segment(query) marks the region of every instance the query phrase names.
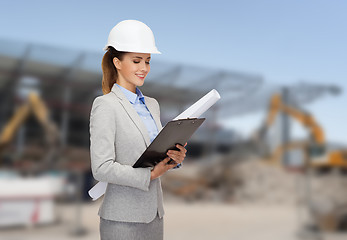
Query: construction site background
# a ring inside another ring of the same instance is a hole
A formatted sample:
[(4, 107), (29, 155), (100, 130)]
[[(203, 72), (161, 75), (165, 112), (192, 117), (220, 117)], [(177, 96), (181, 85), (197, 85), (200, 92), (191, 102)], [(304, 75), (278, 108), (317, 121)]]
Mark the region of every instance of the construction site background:
[[(164, 195), (165, 217), (164, 222), (165, 240), (184, 239), (279, 239), (284, 240), (307, 239), (338, 240), (347, 238), (347, 142), (335, 137), (334, 129), (345, 133), (343, 112), (340, 120), (333, 121), (343, 110), (346, 97), (344, 76), (339, 62), (331, 67), (332, 56), (324, 63), (327, 67), (327, 75), (318, 75), (323, 79), (334, 72), (334, 79), (301, 81), (296, 79), (286, 81), (267, 79), (269, 72), (265, 67), (256, 74), (254, 70), (244, 71), (229, 70), (237, 67), (231, 63), (225, 69), (201, 64), (202, 57), (195, 61), (168, 61), (153, 57), (151, 61), (151, 72), (141, 90), (146, 95), (156, 98), (160, 104), (162, 125), (164, 125), (213, 88), (220, 93), (222, 99), (205, 114), (206, 120), (189, 141), (187, 147), (187, 157), (180, 169), (170, 171), (161, 178)], [(87, 191), (96, 184), (90, 169), (89, 136), (89, 115), (92, 102), (97, 96), (102, 95), (101, 86), (102, 73), (100, 66), (103, 52), (64, 46), (51, 42), (30, 41), (23, 38), (10, 38), (0, 35), (0, 240), (29, 239), (99, 239), (99, 218), (97, 214), (102, 198), (92, 202)], [(228, 29), (234, 21), (222, 19), (222, 14), (216, 14), (215, 18), (224, 24), (219, 27), (203, 29), (204, 36), (208, 29), (223, 29), (223, 34), (231, 34)], [(179, 43), (159, 34), (158, 43), (162, 40), (162, 46), (175, 46), (171, 53), (177, 52)], [(210, 5), (210, 12), (202, 9), (195, 26), (207, 24), (206, 19), (215, 6)], [(310, 42), (310, 31), (302, 30), (301, 40)], [(319, 72), (318, 62), (303, 66)], [(258, 39), (260, 34), (242, 35), (242, 39)], [(244, 8), (234, 3), (233, 7), (242, 9), (243, 14), (247, 15), (249, 7)], [(331, 24), (321, 25), (324, 31), (333, 31)], [(320, 41), (322, 54), (330, 48)], [(196, 12), (196, 6), (186, 5), (191, 14)], [(230, 5), (223, 3), (218, 11), (224, 12)], [(34, 4), (30, 4), (30, 12), (38, 14)], [(311, 24), (310, 20), (300, 15), (301, 22)], [(298, 52), (296, 58), (306, 57), (305, 52)], [(288, 7), (283, 13), (298, 13)], [(67, 18), (75, 14), (70, 8), (67, 12)], [(163, 25), (156, 28), (170, 34)], [(247, 53), (250, 46), (245, 44), (242, 51)], [(164, 5), (158, 9), (167, 12), (168, 6)], [(32, 15), (40, 22), (45, 21), (38, 15)], [(99, 27), (91, 27), (90, 31), (98, 32)], [(303, 73), (298, 70), (287, 78)], [(328, 13), (332, 18), (344, 15)], [(208, 59), (218, 59), (206, 52)], [(269, 16), (275, 16), (268, 9), (264, 8)], [(115, 19), (110, 17), (106, 20), (115, 24)], [(316, 14), (313, 19), (320, 21), (320, 15)], [(269, 23), (273, 29), (283, 29)], [(253, 5), (252, 14), (258, 13)], [(298, 28), (303, 25), (299, 22), (294, 26)], [(311, 6), (303, 6), (304, 9), (311, 10)], [(229, 46), (229, 42), (223, 42), (224, 47)], [(80, 9), (71, 3), (72, 9)], [(123, 5), (130, 11), (132, 7)], [(278, 44), (279, 49), (286, 48)], [(220, 52), (217, 45), (215, 52)], [(225, 62), (224, 55), (220, 60)]]

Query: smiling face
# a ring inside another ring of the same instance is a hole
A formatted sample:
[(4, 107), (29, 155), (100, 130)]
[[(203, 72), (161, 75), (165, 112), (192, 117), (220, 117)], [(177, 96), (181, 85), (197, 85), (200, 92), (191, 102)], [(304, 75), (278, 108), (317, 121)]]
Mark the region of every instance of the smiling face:
[(136, 87), (138, 86), (142, 86), (146, 77), (150, 70), (150, 62), (151, 54), (147, 53), (132, 53), (130, 52), (125, 54), (122, 60), (117, 59), (119, 58), (114, 58), (113, 61), (118, 73), (117, 84), (135, 93)]

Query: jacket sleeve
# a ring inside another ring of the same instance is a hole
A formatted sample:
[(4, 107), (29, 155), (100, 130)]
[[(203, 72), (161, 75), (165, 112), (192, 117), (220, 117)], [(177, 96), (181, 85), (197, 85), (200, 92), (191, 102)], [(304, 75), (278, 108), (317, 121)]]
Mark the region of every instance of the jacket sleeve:
[(115, 143), (116, 125), (115, 109), (106, 101), (100, 97), (97, 97), (93, 102), (90, 117), (90, 150), (92, 174), (95, 179), (99, 181), (131, 187), (137, 188), (145, 191), (149, 191), (150, 177), (151, 173), (149, 168), (133, 168), (132, 166), (120, 164), (115, 157)]

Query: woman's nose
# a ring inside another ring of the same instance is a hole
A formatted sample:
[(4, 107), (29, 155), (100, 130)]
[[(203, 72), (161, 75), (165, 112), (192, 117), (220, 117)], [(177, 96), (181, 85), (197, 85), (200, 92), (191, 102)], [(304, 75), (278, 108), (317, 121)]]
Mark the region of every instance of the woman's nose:
[(141, 71), (146, 72), (150, 71), (149, 70), (149, 66), (145, 63), (142, 63), (141, 66)]

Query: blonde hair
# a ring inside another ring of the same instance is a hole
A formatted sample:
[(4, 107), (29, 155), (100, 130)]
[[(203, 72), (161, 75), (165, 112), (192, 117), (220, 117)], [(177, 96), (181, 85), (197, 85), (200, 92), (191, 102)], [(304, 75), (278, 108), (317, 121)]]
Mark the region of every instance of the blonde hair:
[(117, 70), (113, 63), (113, 60), (116, 56), (119, 60), (123, 60), (123, 57), (126, 52), (118, 51), (114, 48), (110, 46), (109, 46), (107, 51), (103, 56), (101, 65), (103, 74), (102, 79), (102, 88), (103, 94), (106, 94), (110, 92), (113, 86), (116, 82), (118, 77)]

